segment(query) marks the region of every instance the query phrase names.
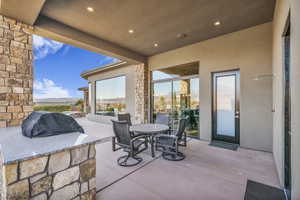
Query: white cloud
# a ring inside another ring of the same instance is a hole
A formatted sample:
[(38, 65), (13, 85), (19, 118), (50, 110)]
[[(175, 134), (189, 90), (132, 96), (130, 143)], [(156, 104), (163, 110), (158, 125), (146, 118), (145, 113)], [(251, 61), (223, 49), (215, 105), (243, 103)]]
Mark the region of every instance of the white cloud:
[(62, 55), (66, 55), (69, 51), (71, 47), (72, 46), (65, 45), (65, 46), (61, 54)]
[(46, 38), (41, 37), (36, 35), (33, 35), (33, 41), (34, 55), (35, 59), (41, 59), (45, 57), (49, 54), (54, 54), (62, 48), (64, 47), (64, 44), (56, 41), (50, 40)]
[(107, 56), (103, 56), (105, 57), (101, 59), (99, 63), (99, 65), (100, 65), (108, 64), (113, 63), (121, 61), (119, 59)]
[(70, 93), (67, 89), (57, 85), (51, 80), (47, 79), (42, 79), (41, 81), (35, 80), (33, 86), (34, 90), (33, 95), (34, 99), (53, 98), (66, 98), (71, 97), (70, 94)]

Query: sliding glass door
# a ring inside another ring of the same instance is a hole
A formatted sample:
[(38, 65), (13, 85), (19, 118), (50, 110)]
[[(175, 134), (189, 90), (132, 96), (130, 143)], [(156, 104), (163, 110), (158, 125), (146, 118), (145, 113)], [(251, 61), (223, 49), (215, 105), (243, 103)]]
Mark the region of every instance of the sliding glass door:
[(156, 115), (158, 113), (165, 113), (169, 114), (171, 127), (172, 129), (176, 129), (178, 124), (178, 119), (185, 117), (188, 119), (187, 130), (187, 134), (192, 137), (199, 137), (199, 80), (198, 76), (190, 76), (186, 77), (174, 77), (163, 80), (153, 81), (152, 86), (152, 121), (155, 121)]

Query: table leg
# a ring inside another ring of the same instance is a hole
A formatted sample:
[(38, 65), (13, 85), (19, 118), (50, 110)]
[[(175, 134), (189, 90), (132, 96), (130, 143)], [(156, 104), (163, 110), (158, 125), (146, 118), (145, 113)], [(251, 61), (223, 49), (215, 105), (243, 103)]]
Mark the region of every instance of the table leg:
[(153, 159), (155, 157), (155, 153), (154, 144), (154, 136), (151, 136), (150, 138), (151, 148), (151, 152)]

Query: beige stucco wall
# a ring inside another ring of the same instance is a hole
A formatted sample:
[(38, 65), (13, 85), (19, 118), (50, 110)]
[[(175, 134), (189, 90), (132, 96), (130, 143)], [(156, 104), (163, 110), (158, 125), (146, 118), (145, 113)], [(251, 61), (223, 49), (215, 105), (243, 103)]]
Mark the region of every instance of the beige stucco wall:
[(240, 142), (241, 146), (261, 150), (272, 151), (272, 82), (271, 78), (257, 81), (253, 79), (259, 75), (268, 74), (272, 73), (271, 61), (272, 49), (272, 23), (267, 23), (261, 25), (198, 43), (150, 57), (148, 61), (150, 70), (159, 69), (186, 63), (199, 61), (200, 65), (199, 75), (200, 79), (200, 138), (206, 140), (211, 139), (211, 82), (211, 72), (233, 69), (240, 69), (241, 91)]
[(291, 106), (292, 114), (292, 150), (291, 154), (292, 164), (292, 199), (300, 199), (300, 175), (299, 171), (300, 167), (300, 124), (300, 0), (291, 0), (291, 23), (292, 27), (291, 36), (291, 94), (292, 108)]
[(292, 126), (291, 135), (291, 159), (292, 181), (292, 200), (300, 200), (300, 176), (299, 172), (300, 164), (300, 120), (300, 55), (300, 0), (277, 0), (276, 10), (274, 15), (273, 38), (273, 68), (275, 75), (273, 92), (274, 90), (274, 104), (275, 112), (273, 117), (274, 119), (274, 156), (278, 171), (280, 180), (282, 185), (284, 184), (284, 121), (283, 108), (284, 104), (283, 97), (283, 60), (284, 62), (283, 53), (283, 41), (282, 36), (289, 11), (291, 11), (291, 55), (290, 59), (291, 75), (291, 122)]
[(273, 28), (273, 71), (274, 75), (273, 84), (273, 107), (275, 111), (273, 115), (273, 119), (275, 123), (273, 123), (273, 147), (274, 157), (278, 172), (281, 184), (283, 185), (283, 181), (284, 171), (283, 167), (284, 151), (284, 112), (283, 107), (284, 109), (283, 94), (283, 64), (284, 60), (283, 55), (283, 43), (282, 36), (288, 15), (289, 9), (289, 4), (287, 0), (278, 0), (277, 3), (274, 15)]

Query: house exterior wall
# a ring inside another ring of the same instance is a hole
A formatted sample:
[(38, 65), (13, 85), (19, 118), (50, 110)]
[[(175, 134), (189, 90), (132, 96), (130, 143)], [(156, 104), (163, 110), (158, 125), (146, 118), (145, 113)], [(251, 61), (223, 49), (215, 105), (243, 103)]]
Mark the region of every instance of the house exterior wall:
[(300, 199), (300, 176), (299, 172), (300, 162), (300, 119), (300, 55), (300, 0), (291, 0), (291, 22), (292, 26), (291, 39), (291, 98), (292, 104), (291, 108), (292, 112), (291, 120), (292, 136), (291, 156), (292, 164), (291, 168), (292, 172), (292, 199)]
[(284, 53), (283, 45), (283, 41), (282, 37), (284, 30), (289, 11), (289, 4), (287, 0), (278, 0), (276, 6), (274, 15), (273, 28), (273, 71), (274, 75), (273, 84), (273, 110), (274, 108), (273, 121), (277, 123), (273, 123), (273, 148), (274, 158), (277, 168), (281, 184), (283, 185), (284, 181), (284, 171), (283, 167), (284, 153), (284, 87), (283, 83), (284, 77), (283, 68), (284, 64), (283, 51)]
[(290, 10), (291, 22), (291, 46), (290, 65), (291, 75), (290, 79), (291, 91), (291, 162), (292, 190), (292, 199), (295, 200), (300, 199), (300, 176), (299, 172), (300, 160), (299, 156), (300, 152), (300, 97), (300, 58), (299, 54), (300, 50), (300, 2), (297, 0), (277, 0), (274, 17), (273, 30), (273, 69), (275, 76), (273, 83), (273, 98), (275, 111), (273, 116), (274, 122), (274, 135), (273, 148), (274, 156), (281, 184), (284, 185), (284, 97), (284, 84), (283, 69), (284, 63), (283, 51), (284, 53), (282, 35), (284, 31), (289, 12)]
[(212, 132), (211, 97), (211, 73), (214, 72), (235, 69), (240, 69), (240, 84), (241, 88), (240, 107), (240, 145), (243, 147), (272, 152), (272, 82), (271, 78), (255, 81), (256, 76), (272, 73), (272, 23), (267, 23), (250, 28), (198, 43), (153, 56), (148, 58), (149, 70), (155, 70), (192, 62), (199, 62), (200, 94), (200, 139), (207, 140), (211, 140)]
[(102, 80), (116, 77), (121, 76), (126, 76), (126, 94), (125, 101), (126, 105), (125, 112), (130, 113), (134, 123), (140, 123), (145, 121), (147, 117), (147, 104), (148, 106), (147, 100), (148, 96), (147, 95), (148, 91), (147, 82), (147, 69), (146, 65), (142, 64), (136, 65), (130, 65), (119, 67), (121, 68), (112, 69), (95, 74), (88, 77), (88, 81), (92, 84), (92, 88), (91, 99), (92, 97), (91, 113), (87, 115), (89, 119), (101, 122), (107, 123), (111, 123), (110, 119), (116, 119), (116, 117), (104, 116), (99, 115), (95, 115), (95, 85), (97, 80)]
[(33, 73), (32, 64), (33, 59), (32, 50), (32, 37), (31, 32), (33, 27), (27, 25), (12, 19), (0, 15), (0, 127), (14, 126), (19, 125), (22, 121), (32, 110), (33, 101), (32, 96)]

